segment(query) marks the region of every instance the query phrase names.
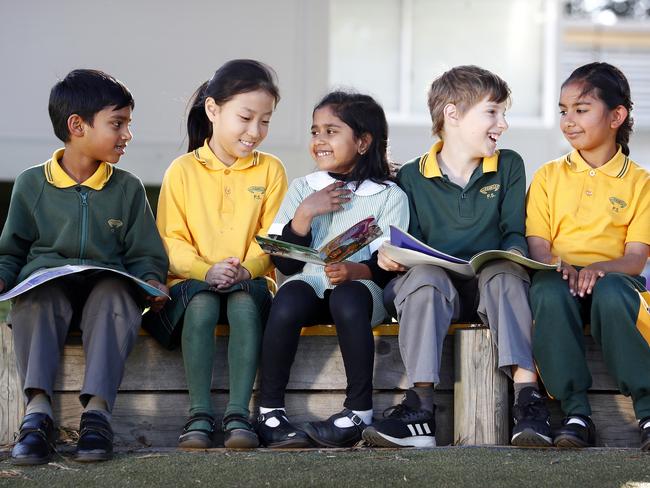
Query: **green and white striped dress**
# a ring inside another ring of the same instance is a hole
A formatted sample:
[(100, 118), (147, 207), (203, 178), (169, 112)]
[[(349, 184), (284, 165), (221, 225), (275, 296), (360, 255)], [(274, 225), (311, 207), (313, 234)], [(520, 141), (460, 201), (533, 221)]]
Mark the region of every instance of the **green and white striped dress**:
[[(409, 210), (407, 196), (395, 183), (387, 181), (385, 186), (366, 179), (355, 192), (353, 183), (349, 183), (345, 186), (353, 192), (351, 198), (340, 211), (317, 216), (311, 223), (312, 240), (311, 247), (319, 248), (332, 239), (363, 219), (373, 215), (384, 234), (346, 260), (358, 262), (370, 259), (373, 252), (377, 250), (383, 241), (389, 239), (389, 226), (393, 225), (407, 232), (409, 221)], [(288, 191), (269, 231), (269, 235), (281, 235), (284, 227), (293, 217), (298, 206), (307, 197), (337, 180), (324, 171), (319, 171), (292, 181)], [(324, 272), (324, 267), (316, 264), (306, 263), (301, 272), (291, 276), (285, 281), (302, 280), (312, 286), (318, 296), (323, 298), (325, 290), (335, 288), (329, 282)], [(382, 322), (388, 315), (383, 305), (382, 290), (377, 284), (370, 280), (360, 280), (371, 292), (373, 299), (373, 312), (371, 322), (373, 326)]]

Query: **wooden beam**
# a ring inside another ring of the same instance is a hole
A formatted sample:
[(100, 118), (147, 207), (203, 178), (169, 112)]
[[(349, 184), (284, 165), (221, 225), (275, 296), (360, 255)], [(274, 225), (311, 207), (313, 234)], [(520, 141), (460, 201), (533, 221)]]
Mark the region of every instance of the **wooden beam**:
[(7, 444), (13, 441), (15, 432), (17, 432), (24, 413), (24, 403), (22, 390), (15, 363), (15, 358), (12, 333), (11, 329), (5, 324), (0, 324), (0, 440), (0, 444)]

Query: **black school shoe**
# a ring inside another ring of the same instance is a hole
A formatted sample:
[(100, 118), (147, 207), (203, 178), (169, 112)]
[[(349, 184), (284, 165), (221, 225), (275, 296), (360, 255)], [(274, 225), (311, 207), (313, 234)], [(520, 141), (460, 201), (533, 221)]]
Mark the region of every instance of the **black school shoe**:
[(641, 442), (640, 443), (640, 449), (643, 451), (650, 451), (650, 417), (646, 417), (639, 421), (640, 437)]
[(522, 447), (549, 447), (553, 446), (553, 440), (550, 425), (550, 416), (543, 397), (534, 387), (526, 387), (520, 391), (517, 402), (514, 406), (513, 410), (514, 424), (511, 440), (511, 445)]
[(103, 461), (111, 459), (113, 455), (113, 431), (107, 418), (99, 412), (91, 410), (83, 413), (81, 417), (80, 426), (80, 435), (75, 456), (75, 460), (79, 462), (90, 462)]
[[(261, 443), (267, 447), (272, 448), (302, 448), (313, 447), (311, 440), (303, 430), (297, 428), (291, 424), (283, 411), (278, 409), (258, 416), (257, 432)], [(267, 426), (266, 421), (275, 418), (280, 423), (274, 427)]]
[[(211, 414), (202, 412), (198, 412), (190, 416), (186, 422), (177, 444), (179, 448), (190, 449), (207, 449), (212, 447), (216, 428), (215, 420)], [(198, 421), (206, 421), (209, 425), (208, 429), (204, 429), (192, 428), (193, 424)]]
[(51, 417), (44, 413), (33, 413), (25, 416), (22, 421), (19, 431), (18, 439), (11, 452), (11, 462), (16, 465), (32, 465), (45, 464), (51, 459), (55, 437), (54, 423)]
[(362, 436), (369, 445), (381, 447), (406, 447), (427, 448), (436, 446), (435, 433), (435, 404), (432, 411), (422, 409), (418, 394), (411, 390), (406, 390), (402, 403), (388, 408), (384, 413), (385, 418), (365, 429)]
[[(224, 447), (236, 449), (251, 449), (259, 447), (259, 439), (252, 425), (249, 421), (247, 417), (239, 414), (232, 414), (225, 416), (222, 422), (222, 428), (224, 432)], [(232, 422), (238, 422), (246, 427), (232, 427)]]
[[(563, 419), (561, 428), (556, 431), (553, 443), (556, 447), (569, 448), (578, 448), (593, 447), (595, 444), (595, 426), (590, 417), (582, 415), (575, 414), (567, 416)], [(573, 418), (578, 418), (587, 424), (586, 428), (576, 423), (567, 423)]]
[[(362, 438), (362, 432), (367, 426), (362, 419), (349, 409), (345, 408), (340, 412), (333, 415), (326, 420), (322, 421), (308, 423), (305, 428), (307, 435), (319, 446), (335, 448), (347, 447), (351, 447), (358, 443)], [(352, 421), (353, 425), (349, 427), (339, 427), (335, 425), (336, 419), (348, 417)]]

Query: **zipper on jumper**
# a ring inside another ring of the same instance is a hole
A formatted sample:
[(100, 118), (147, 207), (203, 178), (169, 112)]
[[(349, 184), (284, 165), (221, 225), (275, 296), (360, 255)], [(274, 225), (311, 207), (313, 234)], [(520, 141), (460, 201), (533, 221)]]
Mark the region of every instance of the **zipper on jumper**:
[(78, 186), (76, 189), (79, 195), (81, 202), (81, 217), (80, 240), (79, 256), (80, 264), (85, 264), (85, 250), (87, 241), (88, 225), (88, 192), (82, 190), (82, 188)]

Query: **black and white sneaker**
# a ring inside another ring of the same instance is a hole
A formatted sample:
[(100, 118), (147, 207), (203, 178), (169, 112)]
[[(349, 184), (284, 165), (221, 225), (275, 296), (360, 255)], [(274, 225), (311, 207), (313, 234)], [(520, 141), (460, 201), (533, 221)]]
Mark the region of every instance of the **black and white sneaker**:
[(407, 389), (401, 404), (390, 407), (383, 413), (385, 418), (364, 429), (362, 439), (372, 446), (387, 447), (408, 447), (427, 448), (436, 446), (435, 433), (435, 404), (432, 411), (422, 409), (420, 399), (414, 391)]
[(526, 387), (519, 392), (518, 400), (513, 409), (514, 424), (511, 441), (512, 446), (527, 447), (549, 447), (553, 446), (553, 439), (550, 424), (550, 416), (543, 397), (534, 387)]
[[(283, 410), (278, 409), (258, 416), (257, 431), (260, 442), (267, 447), (272, 448), (301, 448), (312, 447), (313, 445), (310, 439), (304, 431), (293, 426), (289, 421)], [(271, 425), (267, 426), (267, 420)]]

